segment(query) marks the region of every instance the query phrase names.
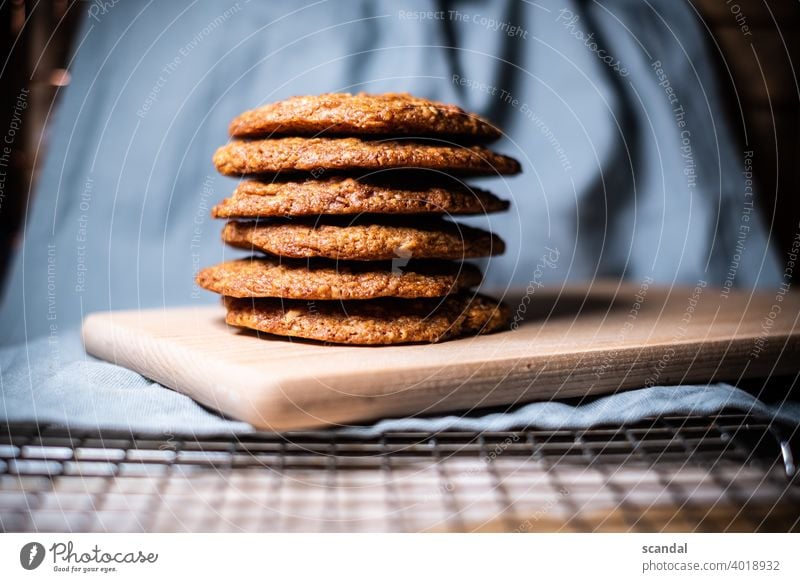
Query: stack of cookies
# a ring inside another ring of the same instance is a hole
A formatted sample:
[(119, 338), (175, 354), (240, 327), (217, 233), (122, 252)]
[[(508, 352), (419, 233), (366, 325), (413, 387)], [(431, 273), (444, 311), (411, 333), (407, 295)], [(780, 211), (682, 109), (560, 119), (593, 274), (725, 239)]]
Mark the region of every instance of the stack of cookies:
[(507, 210), (508, 203), (485, 191), (467, 186), (459, 179), (464, 176), (518, 174), (519, 162), (478, 145), (499, 137), (499, 131), (483, 119), (457, 107), (401, 94), (329, 94), (293, 98), (243, 113), (229, 125), (233, 141), (218, 149), (212, 159), (223, 175), (248, 176), (228, 198), (213, 208), (212, 217), (228, 219), (222, 235), (225, 243), (257, 253), (254, 257), (227, 262), (200, 271), (197, 284), (224, 297), (229, 324), (271, 334), (336, 343), (377, 345), (438, 341), (499, 330), (508, 326), (509, 310), (500, 302), (468, 290), (481, 283), (481, 270), (463, 259), (502, 254), (505, 245), (498, 236), (444, 218), (455, 215), (474, 215)]

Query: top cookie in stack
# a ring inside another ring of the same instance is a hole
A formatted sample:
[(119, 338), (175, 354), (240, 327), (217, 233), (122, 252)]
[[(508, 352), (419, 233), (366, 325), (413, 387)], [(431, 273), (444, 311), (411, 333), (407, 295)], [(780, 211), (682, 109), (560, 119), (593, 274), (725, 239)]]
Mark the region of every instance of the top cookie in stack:
[(216, 151), (213, 162), (224, 175), (250, 175), (228, 198), (213, 208), (213, 217), (231, 219), (223, 230), (223, 240), (230, 245), (263, 253), (252, 258), (228, 262), (200, 271), (197, 284), (225, 296), (228, 324), (278, 335), (349, 344), (389, 344), (436, 341), (497, 330), (507, 325), (508, 309), (493, 299), (467, 291), (483, 278), (478, 268), (463, 259), (501, 254), (505, 246), (498, 236), (445, 219), (444, 215), (472, 215), (506, 210), (509, 204), (490, 193), (465, 185), (460, 176), (512, 174), (521, 171), (518, 162), (477, 144), (499, 138), (500, 132), (485, 120), (460, 108), (403, 94), (330, 94), (292, 98), (243, 113), (231, 122), (230, 132), (234, 140)]

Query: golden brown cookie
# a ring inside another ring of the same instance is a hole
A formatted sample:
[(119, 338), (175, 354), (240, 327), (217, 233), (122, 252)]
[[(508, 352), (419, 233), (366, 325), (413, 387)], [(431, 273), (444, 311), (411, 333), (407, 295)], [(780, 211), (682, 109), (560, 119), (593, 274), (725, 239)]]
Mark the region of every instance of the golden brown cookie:
[(413, 224), (408, 222), (388, 222), (336, 221), (327, 216), (324, 221), (300, 220), (294, 221), (228, 222), (222, 232), (222, 239), (233, 246), (250, 250), (259, 250), (269, 254), (297, 259), (318, 257), (340, 260), (369, 261), (397, 259), (461, 259), (501, 254), (505, 248), (503, 241), (495, 235), (482, 230), (443, 220), (416, 220)]
[(231, 175), (295, 172), (314, 172), (333, 171), (349, 171), (397, 168), (432, 169), (463, 175), (469, 174), (478, 175), (515, 174), (521, 170), (518, 161), (479, 146), (468, 147), (438, 142), (403, 141), (366, 141), (354, 138), (309, 138), (287, 137), (287, 138), (246, 141), (233, 141), (219, 148), (213, 156), (214, 165), (222, 174)]
[(324, 179), (278, 182), (244, 181), (239, 184), (231, 197), (222, 201), (211, 210), (214, 218), (248, 218), (281, 216), (340, 215), (368, 213), (383, 214), (448, 214), (459, 215), (488, 213), (506, 210), (510, 204), (481, 189), (467, 187), (454, 180), (445, 184), (418, 180), (414, 181), (404, 180), (397, 176), (392, 179), (376, 178), (355, 178), (338, 176)]
[(500, 137), (501, 132), (484, 119), (474, 114), (468, 113), (456, 106), (417, 97), (404, 93), (366, 94), (333, 93), (310, 96), (298, 96), (247, 111), (235, 118), (231, 123), (229, 129), (231, 135), (237, 137), (263, 137), (275, 134), (290, 135), (316, 135), (320, 134), (365, 135), (440, 136), (486, 141)]
[(271, 299), (242, 299), (226, 298), (228, 324), (277, 335), (296, 337), (343, 344), (380, 345), (442, 341), (463, 336), (490, 333), (507, 327), (510, 314), (509, 307), (483, 295), (458, 294), (442, 299), (376, 299), (364, 301), (306, 301)]
[(482, 277), (478, 268), (473, 265), (439, 261), (411, 262), (405, 265), (394, 265), (390, 262), (370, 263), (332, 263), (328, 261), (289, 261), (271, 257), (261, 257), (227, 262), (201, 270), (196, 279), (198, 285), (208, 290), (231, 297), (273, 297), (310, 300), (369, 299), (380, 297), (400, 297), (404, 298), (439, 297), (478, 285)]

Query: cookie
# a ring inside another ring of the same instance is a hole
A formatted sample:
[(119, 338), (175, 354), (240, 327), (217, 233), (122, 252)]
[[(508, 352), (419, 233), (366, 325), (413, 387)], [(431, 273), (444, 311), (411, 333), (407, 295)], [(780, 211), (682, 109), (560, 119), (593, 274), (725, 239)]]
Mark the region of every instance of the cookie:
[(483, 277), (475, 265), (439, 261), (411, 262), (401, 267), (390, 262), (349, 264), (324, 261), (288, 261), (270, 257), (231, 261), (201, 270), (196, 279), (198, 285), (208, 290), (230, 297), (273, 297), (310, 300), (369, 299), (380, 297), (400, 297), (404, 298), (439, 297), (478, 285)]
[(235, 137), (263, 137), (275, 134), (288, 135), (315, 135), (324, 134), (377, 136), (381, 135), (410, 136), (442, 136), (479, 141), (489, 141), (500, 137), (501, 132), (487, 121), (456, 106), (412, 96), (406, 93), (366, 94), (333, 93), (313, 96), (299, 96), (273, 103), (242, 113), (231, 122), (228, 132)]
[(407, 141), (365, 141), (355, 138), (309, 138), (287, 137), (287, 138), (246, 141), (233, 141), (219, 148), (213, 156), (214, 165), (222, 174), (231, 175), (295, 172), (314, 172), (315, 176), (324, 171), (350, 171), (398, 168), (433, 169), (463, 175), (482, 175), (515, 174), (521, 170), (518, 161), (480, 146), (467, 147), (433, 142)]
[(212, 216), (216, 218), (248, 218), (281, 216), (340, 215), (369, 213), (382, 214), (449, 214), (456, 215), (479, 214), (503, 211), (509, 207), (509, 203), (481, 189), (468, 187), (454, 180), (447, 183), (418, 180), (404, 180), (399, 177), (390, 180), (379, 178), (351, 178), (342, 176), (315, 180), (276, 182), (242, 181), (231, 196), (212, 208)]
[(299, 259), (318, 257), (341, 260), (367, 261), (420, 258), (431, 259), (463, 259), (500, 254), (506, 249), (503, 241), (497, 236), (482, 230), (443, 220), (417, 220), (412, 223), (399, 221), (389, 222), (336, 221), (327, 217), (324, 221), (302, 220), (292, 221), (240, 222), (235, 221), (227, 223), (222, 232), (222, 239), (233, 246), (250, 250), (256, 249), (272, 255)]
[(381, 345), (428, 342), (432, 343), (464, 336), (494, 332), (508, 327), (510, 309), (505, 305), (482, 295), (456, 294), (443, 299), (398, 299), (390, 298), (348, 302), (330, 301), (313, 302), (273, 299), (242, 299), (226, 298), (227, 315), (226, 320), (228, 324), (277, 335), (295, 337), (342, 344)]

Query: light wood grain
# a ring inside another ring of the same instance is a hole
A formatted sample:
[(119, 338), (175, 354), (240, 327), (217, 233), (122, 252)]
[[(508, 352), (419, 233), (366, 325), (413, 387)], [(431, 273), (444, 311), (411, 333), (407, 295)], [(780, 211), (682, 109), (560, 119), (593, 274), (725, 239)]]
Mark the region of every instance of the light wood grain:
[[(462, 410), (546, 399), (586, 396), (645, 386), (765, 376), (797, 370), (800, 340), (797, 329), (800, 297), (788, 293), (778, 301), (775, 294), (721, 296), (719, 289), (702, 289), (696, 306), (691, 306), (692, 288), (647, 289), (643, 302), (635, 299), (641, 288), (598, 284), (589, 289), (535, 290), (518, 330), (430, 345), (374, 347), (329, 346), (237, 331), (225, 325), (222, 307), (95, 313), (85, 319), (83, 333), (88, 353), (132, 369), (228, 415), (265, 429), (284, 430), (366, 421), (383, 417)], [(512, 307), (520, 306), (519, 298), (505, 298)], [(781, 311), (770, 319), (773, 304)]]

